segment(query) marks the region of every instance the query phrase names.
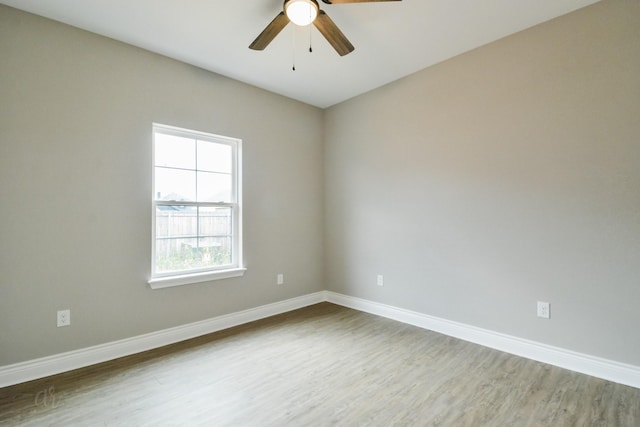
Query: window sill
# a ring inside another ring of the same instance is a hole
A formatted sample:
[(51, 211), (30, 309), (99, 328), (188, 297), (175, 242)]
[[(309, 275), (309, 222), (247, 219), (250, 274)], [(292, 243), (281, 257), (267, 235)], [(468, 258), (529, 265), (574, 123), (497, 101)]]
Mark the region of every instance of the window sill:
[(233, 268), (235, 269), (222, 270), (180, 275), (152, 278), (148, 282), (152, 289), (160, 289), (164, 288), (191, 284), (209, 281), (218, 280), (236, 277), (240, 277), (244, 275), (246, 268)]

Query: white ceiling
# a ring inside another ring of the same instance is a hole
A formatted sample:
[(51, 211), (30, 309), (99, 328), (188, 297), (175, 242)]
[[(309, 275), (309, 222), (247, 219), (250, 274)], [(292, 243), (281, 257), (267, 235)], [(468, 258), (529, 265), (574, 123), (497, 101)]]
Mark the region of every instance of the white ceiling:
[[(322, 108), (330, 106), (477, 47), (598, 1), (594, 0), (410, 0), (388, 2), (327, 5), (319, 1), (320, 6), (332, 19), (355, 46), (355, 51), (343, 57), (339, 56), (314, 27), (302, 28), (289, 24), (264, 51), (253, 51), (247, 47), (282, 8), (283, 0), (0, 0), (4, 4), (53, 19), (189, 63), (203, 68)], [(314, 53), (308, 53), (310, 36)], [(294, 56), (297, 71), (291, 71)]]

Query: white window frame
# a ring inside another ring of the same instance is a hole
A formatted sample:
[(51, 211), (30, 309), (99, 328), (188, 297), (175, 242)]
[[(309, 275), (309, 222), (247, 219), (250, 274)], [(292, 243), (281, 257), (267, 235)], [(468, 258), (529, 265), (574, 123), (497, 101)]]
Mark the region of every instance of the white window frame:
[[(234, 138), (160, 124), (153, 122), (152, 131), (152, 228), (151, 277), (148, 282), (151, 288), (156, 289), (242, 276), (246, 270), (243, 263), (242, 236), (242, 189), (241, 156), (242, 140)], [(157, 201), (155, 187), (155, 148), (156, 144), (155, 139), (156, 133), (165, 134), (232, 146), (232, 202), (211, 202)], [(172, 205), (208, 207), (229, 207), (232, 211), (232, 264), (220, 267), (212, 267), (172, 272), (156, 273), (156, 209), (158, 205)]]

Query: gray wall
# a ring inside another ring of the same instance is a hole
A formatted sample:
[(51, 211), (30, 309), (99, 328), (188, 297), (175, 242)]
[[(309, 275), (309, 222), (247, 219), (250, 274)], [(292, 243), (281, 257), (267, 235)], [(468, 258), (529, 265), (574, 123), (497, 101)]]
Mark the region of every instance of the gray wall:
[[(640, 1), (608, 0), (462, 55), (327, 110), (325, 123), (326, 277), (331, 290), (635, 365), (640, 365), (640, 341), (638, 337), (640, 290)], [(551, 302), (551, 320), (536, 319), (536, 300)], [(384, 274), (384, 287), (376, 286), (376, 274)]]
[[(0, 5), (0, 366), (158, 330), (323, 290), (322, 230), (323, 224), (322, 133), (323, 111), (136, 48)], [(150, 273), (151, 217), (151, 122), (174, 125), (243, 139), (245, 260), (248, 268), (245, 277), (152, 291), (146, 283)], [(72, 326), (55, 328), (56, 309), (71, 308)], [(276, 273), (285, 273), (285, 286), (276, 286)]]

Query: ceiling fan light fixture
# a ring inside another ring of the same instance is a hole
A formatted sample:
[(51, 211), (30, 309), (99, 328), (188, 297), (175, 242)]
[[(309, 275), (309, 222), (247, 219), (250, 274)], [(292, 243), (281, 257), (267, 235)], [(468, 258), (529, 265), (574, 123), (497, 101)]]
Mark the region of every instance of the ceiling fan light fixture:
[(306, 26), (312, 23), (318, 15), (319, 8), (316, 2), (309, 0), (288, 0), (285, 5), (285, 12), (290, 21), (299, 26)]

